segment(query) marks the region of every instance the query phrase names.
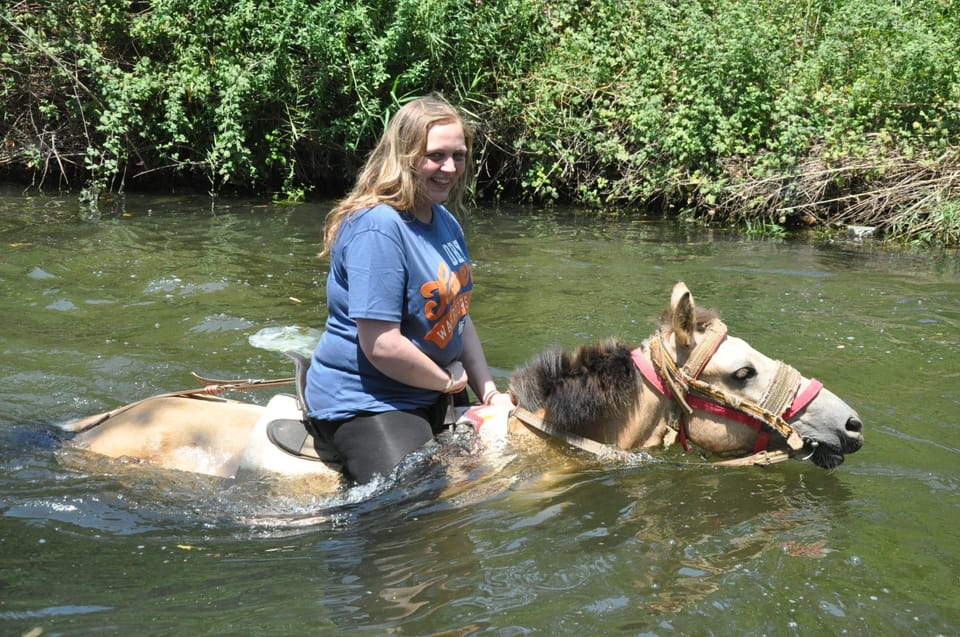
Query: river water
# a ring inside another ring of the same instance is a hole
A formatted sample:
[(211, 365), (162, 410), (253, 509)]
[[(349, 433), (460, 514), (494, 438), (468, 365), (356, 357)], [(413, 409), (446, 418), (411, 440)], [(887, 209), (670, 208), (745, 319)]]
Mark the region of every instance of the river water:
[[(477, 284), (472, 312), (501, 385), (514, 367), (553, 343), (568, 346), (616, 335), (638, 340), (650, 334), (675, 280), (685, 280), (700, 303), (717, 307), (734, 335), (818, 378), (860, 412), (865, 424), (866, 446), (833, 473), (796, 460), (764, 469), (703, 469), (675, 450), (630, 466), (600, 463), (559, 448), (537, 457), (515, 456), (496, 471), (474, 463), (468, 446), (386, 488), (322, 496), (266, 482), (250, 483), (165, 472), (90, 457), (72, 449), (57, 424), (156, 393), (192, 387), (191, 371), (222, 378), (287, 376), (291, 371), (278, 348), (309, 350), (323, 324), (325, 263), (315, 258), (326, 205), (287, 205), (196, 197), (129, 196), (106, 204), (101, 215), (79, 210), (74, 197), (26, 197), (9, 190), (0, 195), (0, 326), (0, 635), (305, 635), (955, 635), (960, 633), (960, 388), (960, 265), (956, 254), (899, 249), (816, 234), (787, 238), (753, 238), (661, 220), (511, 208), (481, 208), (465, 223)], [(451, 491), (448, 471), (456, 470), (461, 482)], [(255, 392), (245, 398), (263, 403), (270, 395)]]

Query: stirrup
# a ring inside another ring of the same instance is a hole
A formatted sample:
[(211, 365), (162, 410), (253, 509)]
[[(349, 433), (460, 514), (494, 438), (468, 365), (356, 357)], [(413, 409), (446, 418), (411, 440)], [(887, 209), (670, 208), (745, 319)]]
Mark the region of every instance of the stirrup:
[(275, 446), (292, 455), (301, 458), (326, 462), (337, 461), (337, 455), (335, 451), (315, 438), (303, 421), (290, 419), (279, 419), (271, 422), (267, 425), (267, 437)]

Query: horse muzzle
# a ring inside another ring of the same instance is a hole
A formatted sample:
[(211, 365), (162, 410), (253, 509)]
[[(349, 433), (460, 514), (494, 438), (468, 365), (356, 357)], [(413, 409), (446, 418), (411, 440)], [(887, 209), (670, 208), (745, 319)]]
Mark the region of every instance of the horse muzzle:
[(816, 465), (825, 469), (834, 469), (843, 463), (846, 455), (854, 453), (862, 448), (864, 440), (862, 431), (863, 425), (858, 415), (854, 414), (846, 419), (842, 429), (832, 432), (828, 436), (809, 435), (802, 435), (803, 449), (799, 454), (803, 459), (812, 461)]

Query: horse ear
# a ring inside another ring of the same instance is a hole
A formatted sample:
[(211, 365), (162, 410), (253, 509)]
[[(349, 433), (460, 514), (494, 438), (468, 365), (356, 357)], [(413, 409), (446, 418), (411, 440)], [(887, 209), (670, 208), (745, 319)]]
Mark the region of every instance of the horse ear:
[(695, 306), (692, 294), (683, 282), (679, 282), (674, 286), (671, 297), (672, 326), (678, 346), (688, 347), (692, 346), (696, 327)]

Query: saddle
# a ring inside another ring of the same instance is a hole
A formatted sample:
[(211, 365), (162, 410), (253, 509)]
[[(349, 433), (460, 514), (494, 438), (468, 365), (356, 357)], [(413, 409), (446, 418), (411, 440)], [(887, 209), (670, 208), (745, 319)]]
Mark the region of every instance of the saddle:
[[(300, 419), (276, 419), (268, 423), (266, 433), (270, 442), (283, 451), (299, 458), (314, 460), (330, 463), (341, 462), (340, 457), (331, 444), (320, 434), (309, 416), (305, 396), (306, 377), (310, 362), (308, 358), (294, 351), (288, 351), (283, 354), (294, 361), (295, 369), (296, 398), (301, 414)], [(466, 390), (452, 397), (447, 405), (444, 421), (445, 426), (454, 426), (470, 404)]]
[(308, 358), (294, 351), (289, 351), (284, 354), (294, 362), (295, 368), (296, 399), (302, 416), (298, 419), (276, 419), (267, 424), (267, 438), (277, 447), (287, 453), (300, 458), (330, 463), (340, 461), (336, 450), (320, 436), (307, 413), (307, 404), (305, 398), (306, 377), (310, 362)]

